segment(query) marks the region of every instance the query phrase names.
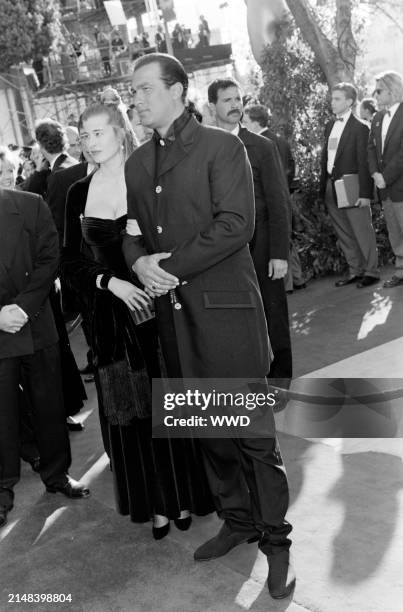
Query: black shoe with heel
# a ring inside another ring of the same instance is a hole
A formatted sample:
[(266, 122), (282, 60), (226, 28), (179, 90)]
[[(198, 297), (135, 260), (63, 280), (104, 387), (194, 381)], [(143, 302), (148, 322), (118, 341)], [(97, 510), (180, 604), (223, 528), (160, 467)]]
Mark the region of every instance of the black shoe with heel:
[(190, 528), (192, 521), (192, 517), (189, 515), (188, 517), (182, 518), (178, 518), (174, 519), (174, 523), (177, 528), (178, 529), (182, 531), (186, 531)]
[(160, 540), (162, 539), (169, 533), (170, 529), (170, 522), (169, 522), (161, 527), (157, 527), (153, 526), (152, 529), (152, 534), (154, 539), (156, 540)]

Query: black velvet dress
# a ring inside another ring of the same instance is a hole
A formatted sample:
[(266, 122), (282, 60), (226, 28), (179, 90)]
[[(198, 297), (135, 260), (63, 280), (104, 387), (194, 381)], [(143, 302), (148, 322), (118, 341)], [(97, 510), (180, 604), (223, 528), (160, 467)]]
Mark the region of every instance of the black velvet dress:
[[(129, 280), (129, 274), (122, 253), (121, 246), (126, 224), (126, 216), (114, 220), (82, 216), (85, 205), (82, 201), (83, 192), (87, 195), (89, 178), (74, 185), (67, 201), (65, 245), (62, 256), (61, 273), (71, 288), (86, 295), (87, 313), (91, 329), (101, 428), (105, 449), (110, 456), (118, 511), (122, 514), (129, 514), (133, 522), (149, 521), (153, 514), (165, 515), (172, 519), (178, 517), (181, 510), (187, 509), (196, 514), (202, 515), (212, 512), (214, 508), (206, 478), (198, 441), (186, 439), (151, 439), (151, 417), (141, 418), (134, 417), (125, 425), (111, 424), (105, 415), (97, 367), (115, 357), (123, 345), (130, 358), (142, 359), (150, 384), (152, 377), (160, 377), (157, 330), (154, 320), (133, 327), (135, 336), (127, 334), (127, 322), (132, 320), (125, 304), (108, 291), (94, 290), (97, 274), (108, 272), (123, 280)], [(78, 238), (78, 222), (81, 226)], [(111, 385), (118, 384), (112, 380)]]

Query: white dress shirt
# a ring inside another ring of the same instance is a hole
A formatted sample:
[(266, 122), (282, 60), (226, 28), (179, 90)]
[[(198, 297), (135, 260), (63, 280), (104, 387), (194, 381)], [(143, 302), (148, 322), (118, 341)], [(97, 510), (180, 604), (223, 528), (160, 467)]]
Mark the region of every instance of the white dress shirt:
[(327, 171), (330, 176), (333, 170), (335, 160), (340, 139), (347, 123), (353, 111), (349, 110), (342, 115), (337, 116), (336, 120), (331, 130), (328, 141), (327, 150)]
[(389, 108), (383, 117), (382, 124), (381, 137), (382, 135), (382, 153), (383, 151), (385, 142), (387, 134), (389, 127), (394, 115), (395, 114), (400, 103), (395, 103)]
[(239, 135), (240, 127), (239, 123), (237, 123), (237, 124), (233, 130), (231, 130), (231, 133), (237, 136)]

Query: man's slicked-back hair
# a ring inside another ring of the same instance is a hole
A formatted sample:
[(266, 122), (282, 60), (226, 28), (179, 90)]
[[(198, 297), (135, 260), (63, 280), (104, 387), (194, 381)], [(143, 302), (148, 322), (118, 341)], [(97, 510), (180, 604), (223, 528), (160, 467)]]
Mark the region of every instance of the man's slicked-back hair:
[(250, 105), (246, 106), (244, 110), (244, 114), (247, 114), (250, 120), (258, 123), (263, 128), (267, 127), (269, 121), (270, 115), (268, 109), (264, 106), (259, 104), (257, 105)]
[(401, 74), (395, 71), (385, 71), (375, 76), (375, 80), (382, 83), (391, 93), (395, 102), (403, 102), (403, 78)]
[(335, 84), (332, 88), (332, 92), (336, 91), (340, 91), (344, 92), (346, 98), (352, 100), (353, 104), (356, 102), (358, 93), (356, 88), (353, 84), (346, 82), (342, 82)]
[(241, 90), (240, 84), (234, 79), (230, 78), (223, 79), (216, 79), (211, 82), (208, 88), (208, 102), (211, 103), (216, 104), (218, 99), (218, 91), (227, 89), (231, 87), (236, 87)]
[(181, 62), (173, 56), (163, 53), (151, 53), (140, 57), (135, 62), (133, 68), (133, 73), (145, 66), (156, 63), (160, 66), (161, 78), (168, 88), (176, 83), (180, 83), (183, 87), (182, 100), (184, 103), (186, 100), (189, 83), (188, 76)]
[(57, 121), (47, 118), (48, 119), (43, 119), (37, 122), (35, 126), (35, 136), (38, 143), (50, 154), (62, 153), (68, 147), (68, 141), (66, 133), (62, 125)]

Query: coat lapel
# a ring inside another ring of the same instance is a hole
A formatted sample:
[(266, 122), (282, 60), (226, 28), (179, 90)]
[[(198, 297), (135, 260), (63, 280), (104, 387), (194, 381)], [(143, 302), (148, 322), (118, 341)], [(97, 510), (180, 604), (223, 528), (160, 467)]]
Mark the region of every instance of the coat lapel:
[(15, 253), (20, 243), (20, 236), (24, 226), (23, 220), (16, 206), (11, 197), (7, 194), (7, 190), (0, 189), (0, 268), (9, 274), (14, 258)]
[(161, 168), (159, 169), (158, 176), (159, 177), (166, 173), (177, 165), (188, 155), (194, 140), (194, 133), (199, 124), (192, 116), (190, 119), (173, 143), (170, 145), (168, 153), (164, 159)]
[(141, 162), (149, 175), (154, 179), (155, 173), (155, 145), (152, 139), (141, 146), (140, 151), (139, 150)]
[(391, 137), (392, 136), (394, 132), (396, 127), (401, 124), (403, 116), (403, 104), (401, 103), (397, 109), (392, 119), (387, 132), (383, 149), (384, 154), (387, 147)]
[(350, 131), (351, 131), (354, 119), (353, 115), (351, 114), (349, 118), (341, 135), (340, 140), (338, 145), (334, 162), (334, 166), (335, 166), (344, 149), (350, 135)]

